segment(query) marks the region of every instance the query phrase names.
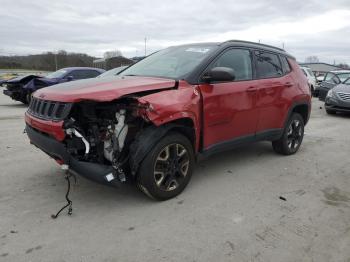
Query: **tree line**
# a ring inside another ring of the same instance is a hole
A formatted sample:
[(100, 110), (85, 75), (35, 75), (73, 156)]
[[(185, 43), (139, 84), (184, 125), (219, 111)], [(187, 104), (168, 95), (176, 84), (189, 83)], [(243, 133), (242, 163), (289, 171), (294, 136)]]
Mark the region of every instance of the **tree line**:
[(63, 50), (56, 53), (51, 52), (47, 52), (42, 54), (22, 56), (0, 56), (0, 69), (26, 69), (31, 70), (54, 71), (59, 68), (78, 66), (92, 66), (95, 58), (86, 54), (78, 53), (69, 53)]

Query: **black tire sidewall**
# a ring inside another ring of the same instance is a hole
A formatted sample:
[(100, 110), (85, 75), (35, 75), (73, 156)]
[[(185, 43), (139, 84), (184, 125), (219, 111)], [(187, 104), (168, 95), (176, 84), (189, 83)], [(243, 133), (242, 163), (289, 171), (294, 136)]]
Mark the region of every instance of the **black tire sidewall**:
[[(170, 132), (164, 136), (153, 148), (144, 159), (142, 162), (138, 172), (137, 181), (138, 185), (143, 192), (150, 197), (157, 200), (166, 200), (174, 197), (181, 193), (185, 188), (189, 182), (191, 178), (193, 172), (194, 164), (194, 159), (193, 148), (190, 142), (186, 137), (179, 133), (175, 132)], [(190, 163), (188, 172), (185, 178), (179, 186), (174, 190), (168, 192), (160, 189), (157, 186), (154, 179), (154, 166), (156, 159), (163, 148), (170, 144), (174, 143), (178, 143), (185, 147), (189, 155), (189, 159)]]
[[(282, 141), (283, 153), (284, 153), (288, 155), (296, 153), (299, 149), (302, 143), (304, 135), (304, 121), (303, 117), (299, 114), (294, 112), (288, 121), (283, 134)], [(288, 130), (290, 125), (294, 120), (298, 120), (301, 122), (302, 126), (302, 136), (298, 146), (294, 149), (289, 148), (288, 145)]]

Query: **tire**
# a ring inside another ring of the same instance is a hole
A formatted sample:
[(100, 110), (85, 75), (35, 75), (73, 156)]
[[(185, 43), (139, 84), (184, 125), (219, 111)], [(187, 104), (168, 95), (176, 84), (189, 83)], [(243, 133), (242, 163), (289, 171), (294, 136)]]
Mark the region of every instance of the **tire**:
[(330, 110), (326, 109), (326, 113), (330, 115), (335, 115), (336, 113), (336, 111), (332, 110)]
[(192, 175), (194, 164), (194, 159), (193, 148), (189, 140), (184, 136), (175, 132), (170, 132), (158, 142), (148, 154), (142, 162), (139, 169), (137, 177), (137, 183), (140, 190), (148, 196), (153, 199), (161, 201), (170, 199), (180, 194), (188, 184)]
[(280, 154), (286, 155), (290, 155), (296, 153), (300, 147), (301, 144), (303, 139), (304, 133), (304, 120), (301, 115), (297, 113), (293, 113), (286, 125), (282, 136), (279, 140), (273, 141), (272, 144), (274, 151)]
[(26, 99), (25, 97), (26, 104), (28, 104), (29, 105), (31, 101), (32, 95), (32, 93), (30, 92), (26, 94)]

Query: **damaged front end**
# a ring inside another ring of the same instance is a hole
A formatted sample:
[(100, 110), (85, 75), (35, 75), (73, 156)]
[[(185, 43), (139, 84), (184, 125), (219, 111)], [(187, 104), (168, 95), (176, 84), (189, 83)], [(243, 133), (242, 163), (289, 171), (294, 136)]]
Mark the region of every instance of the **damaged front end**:
[[(76, 103), (67, 103), (47, 101), (35, 98), (31, 102), (26, 115), (26, 130), (31, 142), (56, 160), (63, 168), (97, 182), (105, 184), (110, 184), (116, 179), (123, 182), (133, 177), (130, 166), (134, 166), (140, 159), (140, 148), (131, 144), (140, 142), (136, 138), (141, 131), (151, 126), (146, 116), (147, 106), (139, 104), (136, 98), (124, 98), (111, 102), (99, 102), (87, 101)], [(130, 148), (135, 150), (131, 158)]]
[(105, 101), (107, 96), (101, 96), (94, 98), (97, 100), (88, 99), (64, 100), (67, 102), (60, 102), (49, 100), (44, 100), (55, 88), (46, 91), (48, 92), (36, 92), (26, 113), (26, 131), (32, 144), (36, 146), (56, 160), (65, 169), (100, 183), (109, 184), (116, 182), (124, 182), (135, 178), (141, 163), (157, 142), (161, 140), (171, 128), (183, 134), (192, 142), (195, 150), (199, 144), (199, 128), (200, 97), (194, 88), (186, 83), (181, 83), (180, 88), (176, 82), (175, 87), (158, 89), (150, 88), (144, 91), (126, 94), (116, 99)]

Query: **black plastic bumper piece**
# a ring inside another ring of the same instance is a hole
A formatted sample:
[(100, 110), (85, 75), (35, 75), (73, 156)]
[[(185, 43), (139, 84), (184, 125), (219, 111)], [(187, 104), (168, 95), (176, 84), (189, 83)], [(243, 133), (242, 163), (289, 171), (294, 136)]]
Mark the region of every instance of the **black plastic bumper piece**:
[(106, 180), (105, 176), (108, 174), (113, 173), (113, 167), (107, 165), (99, 164), (88, 162), (80, 161), (69, 155), (66, 148), (64, 144), (34, 129), (28, 125), (26, 125), (26, 132), (32, 144), (33, 144), (40, 149), (55, 159), (59, 159), (69, 166), (69, 170), (75, 173), (88, 179), (102, 184), (111, 185), (111, 183)]

